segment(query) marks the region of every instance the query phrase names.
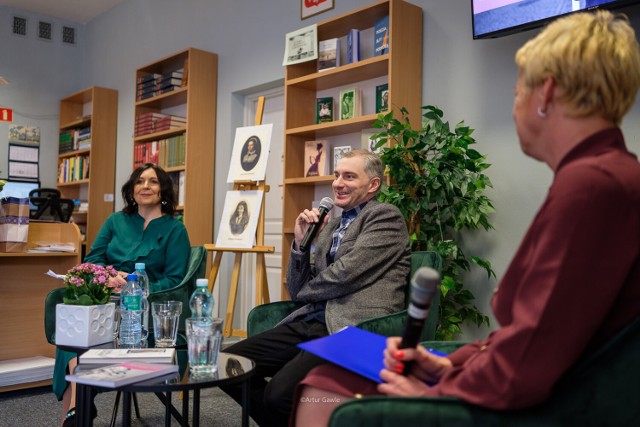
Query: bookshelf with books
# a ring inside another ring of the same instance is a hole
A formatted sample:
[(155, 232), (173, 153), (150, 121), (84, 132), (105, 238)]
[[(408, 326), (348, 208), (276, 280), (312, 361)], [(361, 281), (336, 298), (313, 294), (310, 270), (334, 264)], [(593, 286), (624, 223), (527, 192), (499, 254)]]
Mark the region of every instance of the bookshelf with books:
[(60, 100), (59, 135), (59, 153), (57, 161), (57, 185), (62, 197), (77, 200), (79, 209), (73, 213), (72, 218), (81, 228), (87, 250), (91, 245), (104, 221), (114, 210), (117, 114), (118, 91), (100, 87), (90, 87)]
[[(400, 118), (400, 108), (405, 107), (410, 113), (410, 120), (417, 125), (421, 123), (422, 87), (422, 41), (423, 11), (420, 7), (402, 0), (383, 0), (324, 21), (317, 23), (318, 41), (339, 38), (347, 49), (347, 35), (355, 29), (360, 33), (360, 53), (359, 60), (322, 71), (317, 71), (317, 61), (310, 61), (286, 66), (285, 75), (285, 122), (283, 212), (283, 235), (282, 248), (289, 248), (293, 240), (293, 225), (298, 214), (326, 195), (330, 197), (333, 178), (333, 161), (329, 166), (329, 174), (324, 176), (306, 176), (305, 145), (307, 141), (328, 140), (327, 153), (333, 153), (333, 148), (350, 145), (354, 148), (360, 148), (361, 133), (371, 128), (376, 118), (376, 86), (388, 84), (388, 106)], [(318, 118), (318, 98), (331, 97), (340, 103), (340, 93), (353, 87), (361, 93), (361, 114), (342, 120), (338, 114), (334, 114), (334, 121), (321, 122)], [(374, 26), (388, 16), (388, 53), (374, 54)], [(284, 284), (289, 252), (285, 249), (282, 255), (282, 298), (289, 299)]]
[(179, 202), (178, 209), (188, 231), (191, 243), (197, 245), (212, 242), (213, 236), (215, 127), (217, 87), (217, 55), (203, 50), (189, 48), (139, 68), (136, 72), (136, 97), (134, 112), (133, 167), (149, 162), (157, 164), (168, 172), (174, 183)]

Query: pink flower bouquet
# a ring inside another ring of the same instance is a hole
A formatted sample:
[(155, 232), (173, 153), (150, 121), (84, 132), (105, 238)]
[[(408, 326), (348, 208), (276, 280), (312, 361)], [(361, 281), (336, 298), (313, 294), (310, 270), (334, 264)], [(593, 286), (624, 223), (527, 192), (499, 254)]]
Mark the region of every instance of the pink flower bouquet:
[(76, 266), (69, 270), (65, 276), (64, 281), (66, 288), (66, 294), (63, 300), (65, 304), (76, 305), (99, 305), (108, 303), (110, 299), (111, 294), (115, 289), (109, 284), (109, 278), (116, 277), (118, 273), (112, 266), (105, 266), (89, 263), (84, 263)]

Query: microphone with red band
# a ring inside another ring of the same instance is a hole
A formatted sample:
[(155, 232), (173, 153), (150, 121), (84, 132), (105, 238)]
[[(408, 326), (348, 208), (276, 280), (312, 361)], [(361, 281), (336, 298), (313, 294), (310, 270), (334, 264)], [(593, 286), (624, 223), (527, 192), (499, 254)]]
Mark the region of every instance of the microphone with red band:
[[(411, 280), (411, 298), (408, 310), (408, 315), (401, 341), (398, 349), (409, 348), (415, 348), (419, 343), (425, 321), (428, 316), (430, 306), (438, 290), (438, 286), (440, 282), (440, 274), (435, 270), (428, 267), (420, 267), (414, 274)], [(411, 363), (405, 361), (404, 376), (409, 371)]]
[(312, 243), (323, 224), (325, 218), (328, 213), (334, 206), (334, 201), (330, 197), (326, 197), (321, 200), (318, 210), (320, 212), (318, 222), (312, 223), (310, 224), (304, 237), (298, 249), (302, 252), (306, 252), (310, 247)]

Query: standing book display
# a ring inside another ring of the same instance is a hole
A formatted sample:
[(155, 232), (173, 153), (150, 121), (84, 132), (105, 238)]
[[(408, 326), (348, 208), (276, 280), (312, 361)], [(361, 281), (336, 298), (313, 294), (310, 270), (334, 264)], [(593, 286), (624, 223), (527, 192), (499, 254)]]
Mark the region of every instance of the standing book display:
[[(270, 302), (266, 269), (265, 254), (275, 252), (274, 246), (264, 246), (264, 196), (270, 190), (265, 181), (266, 162), (268, 153), (268, 146), (263, 146), (264, 138), (260, 138), (259, 129), (254, 128), (257, 133), (241, 139), (242, 144), (234, 144), (234, 152), (232, 156), (232, 165), (228, 180), (233, 178), (233, 189), (228, 193), (218, 238), (216, 244), (205, 244), (206, 251), (216, 252), (209, 277), (209, 288), (212, 293), (224, 252), (233, 252), (235, 256), (223, 333), (224, 337), (236, 336), (247, 337), (246, 331), (233, 329), (233, 321), (243, 253), (256, 253), (256, 305)], [(256, 127), (262, 123), (265, 98), (261, 96), (258, 100), (255, 123)], [(240, 210), (247, 217), (245, 222), (239, 218)], [(233, 159), (241, 166), (234, 171)], [(253, 211), (254, 206), (257, 211)]]

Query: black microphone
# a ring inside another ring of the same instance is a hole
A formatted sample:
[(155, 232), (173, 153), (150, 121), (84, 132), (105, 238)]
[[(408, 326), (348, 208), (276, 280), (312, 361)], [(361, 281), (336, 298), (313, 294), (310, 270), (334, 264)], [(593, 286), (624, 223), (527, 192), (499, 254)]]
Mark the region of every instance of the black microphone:
[[(418, 345), (426, 319), (433, 299), (437, 291), (440, 280), (440, 276), (438, 272), (431, 268), (427, 267), (420, 267), (414, 274), (411, 280), (411, 298), (408, 310), (408, 314), (399, 349), (408, 348), (414, 348)], [(406, 375), (410, 367), (410, 363), (405, 362), (404, 374)]]
[(312, 242), (315, 238), (318, 232), (321, 227), (328, 212), (332, 209), (334, 205), (334, 201), (328, 197), (324, 197), (321, 201), (318, 209), (320, 214), (318, 222), (311, 223), (299, 247), (301, 252), (306, 252), (309, 248)]

